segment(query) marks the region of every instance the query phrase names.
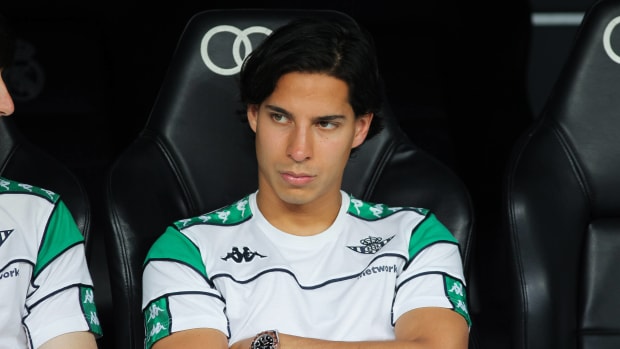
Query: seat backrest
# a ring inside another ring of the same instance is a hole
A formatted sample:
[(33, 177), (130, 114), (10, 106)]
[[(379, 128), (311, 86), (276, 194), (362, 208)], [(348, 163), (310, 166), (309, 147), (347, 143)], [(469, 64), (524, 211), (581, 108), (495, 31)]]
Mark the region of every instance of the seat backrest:
[[(107, 288), (109, 281), (104, 241), (101, 232), (97, 230), (97, 218), (94, 214), (93, 201), (83, 177), (65, 162), (56, 156), (34, 138), (41, 135), (36, 131), (40, 124), (24, 122), (24, 111), (30, 110), (38, 104), (37, 100), (26, 98), (38, 86), (29, 83), (33, 79), (40, 79), (42, 76), (32, 76), (32, 62), (21, 56), (18, 48), (12, 64), (3, 72), (6, 84), (15, 103), (15, 115), (0, 117), (0, 176), (13, 180), (43, 188), (58, 193), (70, 211), (85, 240), (85, 251), (90, 273), (95, 287), (95, 301), (104, 336), (97, 340), (100, 349), (104, 349), (107, 338), (105, 334), (109, 326), (111, 307), (111, 295)], [(25, 44), (20, 38), (16, 38), (16, 47), (21, 47)], [(55, 133), (55, 140), (59, 135)], [(43, 73), (35, 69), (39, 73)]]
[[(194, 15), (184, 29), (146, 126), (136, 139), (114, 162), (105, 177), (105, 198), (110, 224), (108, 242), (112, 293), (116, 312), (116, 348), (143, 348), (144, 328), (141, 315), (141, 279), (142, 265), (149, 247), (171, 222), (219, 208), (257, 189), (257, 167), (252, 132), (245, 120), (244, 107), (239, 103), (237, 76), (243, 58), (275, 28), (298, 16), (346, 16), (341, 12), (317, 10), (208, 10)], [(465, 263), (470, 259), (473, 224), (473, 210), (468, 193), (458, 177), (447, 167), (413, 145), (400, 129), (388, 106), (385, 108), (387, 126), (379, 135), (362, 146), (346, 168), (343, 188), (361, 199), (389, 204), (426, 207), (434, 210), (439, 218), (448, 226), (460, 241)]]
[(33, 144), (25, 137), (20, 129), (14, 124), (13, 117), (0, 117), (0, 175), (9, 179), (51, 190), (59, 194), (73, 215), (80, 230), (84, 234), (87, 244), (92, 222), (89, 198), (83, 185), (76, 175), (64, 164)]
[(105, 288), (109, 282), (107, 261), (101, 256), (105, 250), (103, 237), (94, 231), (91, 203), (88, 193), (82, 181), (69, 167), (30, 141), (22, 130), (14, 122), (14, 116), (0, 117), (0, 176), (13, 180), (47, 189), (58, 193), (69, 209), (85, 239), (85, 247), (87, 260), (95, 288), (95, 298), (100, 322), (104, 331), (104, 337), (97, 340), (100, 348), (108, 341), (105, 334), (110, 326), (111, 296)]
[(506, 174), (504, 188), (505, 200), (504, 221), (511, 254), (512, 306), (510, 314), (514, 348), (543, 349), (595, 349), (620, 348), (620, 298), (617, 294), (620, 284), (618, 269), (620, 260), (620, 112), (620, 0), (604, 0), (594, 4), (586, 13), (564, 67), (539, 118), (514, 147)]
[[(94, 233), (90, 198), (83, 183), (70, 168), (44, 150), (33, 144), (13, 121), (15, 116), (0, 117), (0, 176), (13, 180), (47, 189), (59, 194), (69, 209), (85, 239), (85, 247), (87, 260), (95, 288), (95, 298), (100, 322), (105, 334), (109, 326), (111, 302), (111, 297), (105, 290), (109, 280), (105, 258), (100, 258), (105, 246), (102, 236)], [(101, 349), (106, 340), (105, 336), (97, 340)]]

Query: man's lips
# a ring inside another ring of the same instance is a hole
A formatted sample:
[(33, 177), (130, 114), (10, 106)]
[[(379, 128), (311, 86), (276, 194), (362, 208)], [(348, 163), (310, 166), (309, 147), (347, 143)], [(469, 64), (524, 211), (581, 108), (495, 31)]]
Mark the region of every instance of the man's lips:
[(314, 180), (315, 176), (303, 173), (283, 172), (281, 172), (281, 176), (285, 182), (295, 186), (300, 186), (305, 185)]

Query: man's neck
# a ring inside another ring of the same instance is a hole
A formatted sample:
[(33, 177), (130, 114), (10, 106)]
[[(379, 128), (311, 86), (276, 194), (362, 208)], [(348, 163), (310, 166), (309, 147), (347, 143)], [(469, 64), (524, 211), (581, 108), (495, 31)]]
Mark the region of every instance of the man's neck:
[(301, 205), (291, 204), (278, 199), (274, 196), (265, 195), (261, 197), (260, 190), (257, 196), (257, 204), (261, 212), (268, 222), (281, 231), (291, 234), (301, 236), (307, 236), (319, 234), (329, 228), (335, 220), (340, 210), (342, 198), (339, 191), (337, 198), (327, 198), (324, 200), (318, 200), (311, 203)]

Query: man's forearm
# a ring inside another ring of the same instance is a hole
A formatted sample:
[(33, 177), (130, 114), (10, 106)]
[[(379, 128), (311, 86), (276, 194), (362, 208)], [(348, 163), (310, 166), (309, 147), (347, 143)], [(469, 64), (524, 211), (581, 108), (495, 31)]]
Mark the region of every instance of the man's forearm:
[[(446, 338), (446, 335), (441, 338), (412, 340), (371, 341), (345, 342), (347, 341), (332, 341), (288, 335), (280, 333), (280, 338), (279, 349), (441, 349), (467, 349), (467, 335), (462, 338)], [(249, 349), (253, 338), (249, 338), (233, 344), (229, 349)]]

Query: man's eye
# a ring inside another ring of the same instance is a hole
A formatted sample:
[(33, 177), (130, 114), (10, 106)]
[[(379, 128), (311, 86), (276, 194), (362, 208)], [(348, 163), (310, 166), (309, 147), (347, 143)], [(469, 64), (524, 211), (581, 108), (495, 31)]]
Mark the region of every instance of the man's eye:
[(328, 129), (335, 128), (336, 126), (336, 124), (330, 121), (319, 121), (318, 123), (319, 127)]
[(282, 122), (286, 122), (288, 119), (285, 115), (276, 113), (271, 114), (271, 116), (274, 121), (282, 123)]

